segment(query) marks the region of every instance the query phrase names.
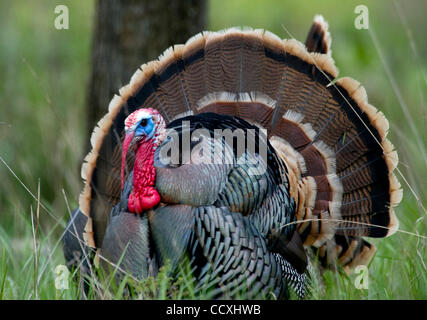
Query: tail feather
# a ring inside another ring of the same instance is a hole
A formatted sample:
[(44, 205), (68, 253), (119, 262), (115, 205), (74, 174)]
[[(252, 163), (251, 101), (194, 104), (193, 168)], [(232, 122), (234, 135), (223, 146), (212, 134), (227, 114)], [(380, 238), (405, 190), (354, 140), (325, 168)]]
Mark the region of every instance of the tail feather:
[(186, 94), (183, 89), (182, 63), (181, 57), (182, 55), (182, 46), (174, 46), (166, 50), (159, 58), (158, 62), (155, 63), (154, 68), (155, 72), (154, 83), (157, 88), (157, 95), (163, 106), (164, 111), (170, 119), (174, 117), (178, 114), (191, 110)]
[(227, 92), (215, 92), (202, 98), (198, 103), (197, 113), (201, 113), (212, 112), (236, 116), (243, 118), (260, 125), (264, 127), (270, 123), (275, 107), (274, 101), (269, 98), (268, 96), (255, 92), (235, 94)]
[(336, 268), (337, 261), (342, 266), (347, 273), (352, 269), (360, 265), (366, 265), (369, 263), (376, 251), (376, 247), (365, 240), (359, 237), (336, 235), (335, 237), (317, 249), (313, 249), (317, 254), (320, 263), (325, 267)]
[(200, 98), (206, 96), (208, 93), (208, 85), (207, 78), (208, 80), (207, 58), (204, 50), (208, 33), (204, 32), (196, 35), (189, 39), (186, 43), (183, 50), (182, 57), (185, 71), (184, 73), (187, 96), (192, 110), (195, 112), (197, 108), (197, 103)]
[(240, 84), (239, 88), (239, 92), (254, 92), (258, 91), (261, 86), (262, 82), (262, 76), (264, 68), (264, 62), (265, 58), (264, 47), (262, 38), (263, 34), (263, 30), (254, 30), (252, 38), (242, 37), (242, 42), (241, 46), (242, 53), (242, 57), (239, 69)]
[(305, 44), (309, 52), (316, 52), (324, 54), (328, 54), (331, 55), (331, 37), (328, 31), (328, 24), (321, 15), (315, 15), (314, 21), (310, 30), (307, 36)]

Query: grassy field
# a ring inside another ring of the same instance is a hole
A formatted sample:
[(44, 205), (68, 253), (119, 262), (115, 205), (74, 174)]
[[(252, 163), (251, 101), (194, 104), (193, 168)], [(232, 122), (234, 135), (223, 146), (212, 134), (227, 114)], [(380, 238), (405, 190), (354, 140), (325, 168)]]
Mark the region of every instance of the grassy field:
[[(78, 297), (78, 287), (71, 282), (68, 290), (55, 289), (56, 267), (64, 263), (59, 240), (69, 214), (68, 207), (75, 208), (81, 187), (80, 168), (84, 146), (87, 139), (84, 117), (84, 101), (89, 69), (89, 57), (93, 10), (93, 1), (4, 1), (0, 2), (0, 180), (0, 299), (74, 299)], [(398, 175), (404, 189), (404, 198), (396, 213), (400, 221), (400, 232), (387, 239), (373, 240), (378, 250), (369, 267), (369, 289), (358, 289), (353, 285), (357, 274), (346, 275), (329, 272), (322, 277), (314, 274), (309, 299), (427, 299), (426, 235), (427, 177), (427, 110), (426, 103), (427, 81), (427, 53), (425, 12), (427, 8), (424, 0), (396, 1), (382, 0), (369, 3), (369, 30), (357, 30), (354, 26), (355, 8), (359, 1), (275, 1), (211, 0), (209, 6), (209, 29), (216, 30), (232, 26), (246, 25), (270, 30), (283, 38), (295, 37), (303, 42), (314, 15), (321, 12), (329, 23), (332, 36), (332, 53), (341, 76), (350, 76), (361, 82), (367, 90), (370, 103), (382, 110), (390, 121), (390, 138), (398, 151), (402, 176)], [(155, 282), (151, 281), (138, 297), (149, 298), (165, 298), (170, 279), (165, 276)], [(54, 7), (59, 4), (68, 4), (70, 15), (70, 30), (63, 31), (54, 29)], [(32, 219), (37, 226), (37, 247), (34, 248)], [(187, 296), (181, 292), (178, 285), (175, 298)], [(117, 294), (105, 298), (121, 297)]]

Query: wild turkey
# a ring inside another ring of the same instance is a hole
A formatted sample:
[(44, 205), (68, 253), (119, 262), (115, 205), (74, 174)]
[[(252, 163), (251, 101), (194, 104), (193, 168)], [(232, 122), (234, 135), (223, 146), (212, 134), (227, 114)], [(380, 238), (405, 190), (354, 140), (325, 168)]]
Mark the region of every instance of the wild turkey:
[[(170, 47), (157, 60), (141, 66), (129, 82), (111, 101), (107, 114), (100, 120), (91, 137), (92, 150), (85, 159), (81, 170), (85, 185), (64, 240), (64, 252), (70, 267), (85, 253), (96, 251), (102, 261), (117, 264), (120, 260), (120, 268), (138, 278), (157, 275), (158, 269), (168, 261), (176, 268), (184, 256), (188, 257), (198, 289), (208, 286), (212, 298), (243, 296), (249, 298), (268, 297), (287, 298), (289, 285), (303, 298), (309, 250), (314, 252), (325, 267), (339, 262), (346, 270), (370, 261), (376, 249), (363, 237), (387, 237), (399, 227), (393, 209), (401, 200), (402, 192), (393, 171), (397, 164), (397, 153), (387, 139), (388, 123), (383, 114), (368, 103), (365, 89), (352, 78), (337, 79), (337, 70), (331, 57), (330, 38), (326, 22), (317, 15), (304, 45), (294, 39), (283, 40), (268, 31), (247, 29), (230, 29), (218, 32), (203, 32), (189, 39), (186, 44)], [(239, 151), (237, 139), (215, 139), (215, 129), (244, 132), (245, 149)], [(211, 163), (203, 156), (219, 145), (224, 152)], [(83, 247), (76, 236), (85, 241)]]

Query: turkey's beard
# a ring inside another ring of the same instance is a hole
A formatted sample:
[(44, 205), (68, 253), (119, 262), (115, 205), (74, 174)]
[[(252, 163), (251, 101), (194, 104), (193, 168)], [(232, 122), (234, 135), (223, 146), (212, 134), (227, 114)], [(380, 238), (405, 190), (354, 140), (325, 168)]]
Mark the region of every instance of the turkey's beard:
[[(141, 213), (145, 210), (152, 208), (160, 202), (160, 197), (158, 193), (154, 188), (155, 177), (154, 158), (154, 152), (155, 148), (152, 139), (148, 140), (142, 140), (137, 142), (136, 145), (135, 160), (133, 172), (133, 189), (128, 199), (128, 211), (135, 213)], [(126, 160), (126, 154), (130, 144), (131, 137), (126, 137), (123, 145), (122, 168), (122, 189), (124, 185), (124, 168)]]

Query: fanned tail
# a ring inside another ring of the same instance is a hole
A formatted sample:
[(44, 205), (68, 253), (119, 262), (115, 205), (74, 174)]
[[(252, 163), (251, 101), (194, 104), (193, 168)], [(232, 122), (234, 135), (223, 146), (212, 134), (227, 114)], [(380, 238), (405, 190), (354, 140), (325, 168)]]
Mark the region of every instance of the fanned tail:
[[(346, 131), (338, 148), (335, 153), (336, 162), (340, 164), (338, 168), (342, 191), (344, 195), (340, 210), (343, 214), (341, 223), (335, 231), (334, 237), (314, 250), (323, 266), (330, 267), (335, 266), (337, 262), (344, 266), (346, 272), (358, 265), (367, 265), (375, 253), (376, 247), (363, 239), (364, 235), (376, 237), (390, 236), (398, 227), (398, 222), (392, 208), (401, 201), (402, 193), (400, 186), (393, 173), (398, 161), (397, 154), (393, 149), (392, 145), (386, 138), (388, 127), (388, 123), (381, 112), (377, 113), (376, 109), (367, 103), (366, 93), (359, 83), (349, 78), (344, 78), (339, 81), (367, 116), (374, 127), (372, 131), (366, 124), (361, 128), (355, 136), (365, 137), (366, 145), (358, 144), (355, 138), (346, 141)], [(308, 51), (331, 55), (331, 37), (328, 30), (328, 25), (322, 16), (317, 15), (310, 30), (305, 43)], [(368, 149), (370, 139), (379, 145), (385, 161), (379, 164), (381, 151), (376, 152), (375, 148)], [(363, 196), (362, 192), (371, 192), (371, 196)], [(379, 187), (380, 181), (385, 181), (385, 186)], [(367, 229), (373, 224), (377, 224), (377, 228)], [(378, 211), (388, 211), (388, 215)], [(378, 141), (376, 134), (380, 137)], [(372, 190), (376, 189), (376, 193)]]

